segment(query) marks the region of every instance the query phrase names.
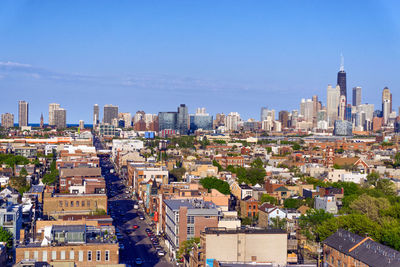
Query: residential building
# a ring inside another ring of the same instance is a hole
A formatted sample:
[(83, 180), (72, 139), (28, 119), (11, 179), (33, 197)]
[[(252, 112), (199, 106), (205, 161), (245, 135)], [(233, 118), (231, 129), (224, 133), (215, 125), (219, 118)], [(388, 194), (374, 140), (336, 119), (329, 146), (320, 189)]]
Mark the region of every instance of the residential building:
[(93, 108), (93, 127), (96, 127), (100, 122), (100, 115), (99, 108), (98, 104), (95, 104)]
[(242, 266), (247, 264), (266, 263), (276, 266), (286, 266), (287, 262), (287, 236), (286, 232), (279, 229), (240, 229), (230, 230), (223, 228), (214, 228), (208, 227), (201, 233), (200, 242), (200, 246), (195, 246), (190, 259), (191, 263), (190, 266), (212, 266), (210, 262), (219, 262), (232, 263), (228, 266), (235, 266), (238, 264)]
[(49, 106), (49, 125), (51, 126), (55, 126), (55, 115), (54, 111), (60, 108), (60, 104), (56, 103), (50, 103)]
[(163, 230), (166, 234), (166, 244), (171, 253), (175, 254), (181, 243), (186, 240), (196, 237), (200, 237), (200, 233), (205, 230), (206, 227), (217, 227), (220, 214), (214, 203), (193, 199), (167, 199), (163, 201), (163, 211), (162, 215), (166, 218), (161, 219), (165, 224), (162, 226)]
[(28, 116), (29, 118), (29, 107), (28, 102), (24, 101), (19, 101), (18, 114), (19, 117), (18, 118), (19, 127), (26, 126), (28, 126), (29, 121)]
[(238, 123), (240, 122), (241, 118), (240, 119), (240, 114), (236, 112), (232, 112), (228, 114), (225, 119), (225, 129), (228, 131), (237, 131), (238, 129)]
[[(0, 205), (0, 226), (12, 233), (15, 240), (19, 240), (20, 238), (20, 231), (22, 228), (22, 222), (23, 224), (22, 215), (22, 205), (2, 200), (1, 200)], [(14, 244), (15, 246), (15, 241)]]
[(55, 110), (54, 111), (54, 126), (59, 129), (63, 129), (67, 128), (66, 117), (66, 110), (63, 108), (59, 108)]
[(315, 197), (315, 202), (314, 207), (316, 210), (321, 209), (328, 213), (337, 214), (338, 210), (338, 208), (335, 196), (331, 195), (326, 195), (323, 197)]
[(10, 113), (6, 113), (1, 115), (1, 126), (5, 128), (10, 128), (14, 127), (14, 115)]
[(55, 224), (45, 227), (41, 234), (37, 236), (35, 242), (26, 242), (19, 244), (16, 248), (16, 262), (18, 263), (24, 260), (32, 260), (47, 263), (52, 265), (72, 263), (75, 267), (100, 266), (115, 265), (119, 263), (119, 246), (115, 238), (113, 227), (98, 227), (87, 225), (60, 225)]
[(104, 194), (55, 194), (45, 193), (43, 204), (43, 214), (48, 217), (56, 218), (62, 215), (75, 214), (86, 215), (96, 211), (101, 210), (107, 211), (107, 196)]
[(400, 266), (400, 252), (376, 242), (369, 237), (363, 237), (342, 229), (340, 229), (324, 241), (323, 242), (323, 251), (324, 255), (323, 259), (324, 266), (333, 267), (353, 266), (362, 267), (383, 267)]

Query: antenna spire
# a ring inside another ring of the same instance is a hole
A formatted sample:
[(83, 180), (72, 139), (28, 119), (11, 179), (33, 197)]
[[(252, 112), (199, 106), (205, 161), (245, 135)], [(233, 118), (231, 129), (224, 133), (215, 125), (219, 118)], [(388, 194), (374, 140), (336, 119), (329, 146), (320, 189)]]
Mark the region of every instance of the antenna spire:
[(341, 54), (341, 58), (340, 71), (344, 71), (344, 58), (342, 52)]

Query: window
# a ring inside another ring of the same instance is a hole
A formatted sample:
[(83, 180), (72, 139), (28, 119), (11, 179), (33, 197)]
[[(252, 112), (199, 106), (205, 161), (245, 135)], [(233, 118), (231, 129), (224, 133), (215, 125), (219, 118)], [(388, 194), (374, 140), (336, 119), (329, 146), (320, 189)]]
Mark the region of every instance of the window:
[(81, 263), (83, 260), (83, 252), (81, 249), (78, 254), (78, 259)]
[(88, 251), (87, 254), (87, 261), (92, 261), (92, 251)]
[(85, 205), (85, 201), (82, 201), (81, 204), (82, 207), (86, 206)]
[(68, 201), (65, 201), (65, 207), (68, 207)]
[(34, 258), (37, 262), (39, 259), (39, 252), (38, 251), (34, 251)]
[(74, 255), (75, 255), (73, 250), (70, 250), (69, 257), (69, 259), (74, 260)]
[(90, 207), (90, 200), (87, 200), (87, 207)]
[(109, 252), (107, 249), (105, 252), (105, 261), (109, 261)]
[(194, 235), (194, 227), (192, 226), (187, 226), (187, 234), (189, 238), (189, 235)]
[(80, 202), (78, 201), (76, 201), (76, 207), (79, 207)]
[(59, 207), (63, 207), (63, 201), (59, 201)]
[(194, 216), (187, 216), (187, 223), (190, 224), (194, 224)]
[(52, 260), (56, 260), (57, 258), (57, 251), (52, 251)]
[(60, 258), (61, 260), (65, 260), (66, 258), (65, 259), (66, 255), (65, 257), (65, 251), (63, 250), (64, 251), (60, 251)]
[(96, 261), (101, 261), (101, 252), (102, 251), (98, 250), (96, 252)]
[(47, 260), (47, 251), (43, 251), (42, 254), (42, 261), (46, 262)]
[(72, 201), (70, 201), (70, 207), (73, 207), (74, 206), (74, 202)]
[(24, 253), (24, 257), (25, 259), (29, 259), (29, 253), (30, 255), (29, 251), (25, 251)]

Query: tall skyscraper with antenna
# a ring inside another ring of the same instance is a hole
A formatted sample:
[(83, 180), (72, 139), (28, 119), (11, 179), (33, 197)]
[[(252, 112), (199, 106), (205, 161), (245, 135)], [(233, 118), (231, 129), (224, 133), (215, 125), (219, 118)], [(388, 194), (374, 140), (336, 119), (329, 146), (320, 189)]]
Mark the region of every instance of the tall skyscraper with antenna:
[(340, 89), (340, 95), (345, 97), (347, 103), (347, 98), (346, 73), (344, 70), (344, 58), (342, 54), (341, 57), (341, 62), (340, 69), (337, 76), (337, 84), (339, 85)]

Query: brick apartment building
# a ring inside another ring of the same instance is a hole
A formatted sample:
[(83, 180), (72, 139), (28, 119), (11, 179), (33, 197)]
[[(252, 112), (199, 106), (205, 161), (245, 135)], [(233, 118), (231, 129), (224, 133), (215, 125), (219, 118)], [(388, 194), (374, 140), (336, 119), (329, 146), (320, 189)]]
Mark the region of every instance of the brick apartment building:
[(162, 228), (167, 237), (166, 244), (171, 253), (175, 253), (182, 242), (188, 239), (196, 237), (200, 237), (200, 233), (207, 227), (217, 227), (220, 214), (215, 205), (211, 202), (205, 202), (201, 200), (191, 199), (172, 199), (163, 201), (163, 210), (162, 214), (163, 218), (162, 222), (163, 222)]
[(56, 194), (52, 195), (46, 192), (44, 199), (43, 210), (43, 214), (46, 216), (51, 216), (57, 218), (62, 215), (75, 214), (86, 215), (97, 210), (103, 210), (107, 212), (107, 196), (104, 194), (82, 194), (78, 195), (70, 194)]

